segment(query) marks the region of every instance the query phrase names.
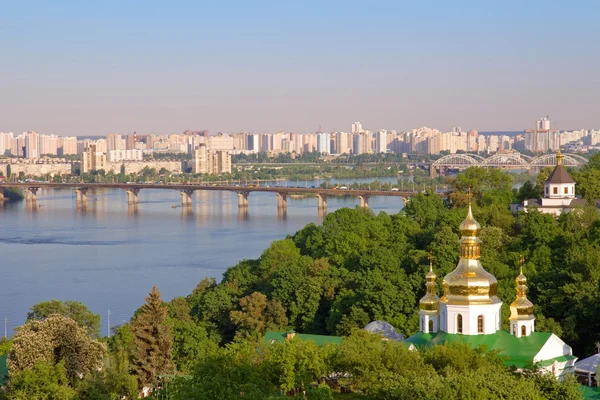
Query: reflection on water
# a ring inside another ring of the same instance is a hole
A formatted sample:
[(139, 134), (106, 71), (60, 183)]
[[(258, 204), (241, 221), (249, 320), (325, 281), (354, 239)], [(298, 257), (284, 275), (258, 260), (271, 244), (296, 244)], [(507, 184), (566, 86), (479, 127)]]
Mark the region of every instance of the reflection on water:
[[(225, 269), (243, 259), (258, 257), (271, 241), (285, 238), (310, 222), (321, 223), (325, 215), (325, 210), (317, 210), (317, 197), (287, 198), (287, 210), (278, 209), (276, 195), (272, 193), (250, 193), (248, 208), (239, 210), (236, 192), (195, 191), (191, 207), (182, 207), (180, 193), (174, 190), (142, 190), (139, 194), (139, 204), (128, 204), (125, 190), (107, 189), (88, 192), (88, 201), (78, 208), (74, 194), (71, 190), (41, 189), (36, 202), (5, 203), (0, 209), (0, 247), (2, 274), (5, 284), (0, 296), (0, 318), (7, 317), (9, 321), (9, 332), (24, 321), (28, 308), (38, 302), (53, 299), (82, 301), (104, 318), (109, 308), (114, 321), (128, 320), (155, 283), (166, 299), (189, 294), (200, 280), (207, 276), (220, 278)], [(398, 197), (370, 197), (369, 204), (374, 211), (398, 212), (403, 205)], [(328, 213), (342, 207), (356, 207), (359, 199), (351, 197), (328, 197)], [(305, 183), (311, 187), (315, 182)]]

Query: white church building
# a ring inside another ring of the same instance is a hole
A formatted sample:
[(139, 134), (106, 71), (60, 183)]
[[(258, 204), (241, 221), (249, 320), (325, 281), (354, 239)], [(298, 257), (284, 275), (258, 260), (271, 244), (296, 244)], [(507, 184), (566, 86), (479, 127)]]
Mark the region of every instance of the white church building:
[[(461, 223), (460, 258), (457, 267), (442, 280), (443, 294), (441, 298), (436, 295), (436, 276), (430, 261), (430, 269), (426, 276), (426, 294), (420, 301), (420, 332), (405, 340), (418, 348), (447, 343), (467, 343), (475, 348), (484, 345), (489, 350), (498, 350), (500, 355), (507, 357), (507, 363), (521, 369), (535, 365), (559, 378), (568, 373), (573, 373), (576, 357), (572, 355), (572, 349), (554, 334), (547, 332), (536, 332), (533, 305), (527, 298), (527, 280), (521, 268), (520, 274), (516, 278), (516, 298), (510, 306), (510, 327), (508, 332), (501, 329), (501, 310), (502, 302), (497, 296), (498, 283), (495, 277), (484, 269), (480, 260), (480, 244), (479, 233), (482, 227), (474, 218), (469, 204), (467, 218)], [(574, 186), (567, 183), (560, 183), (558, 188), (565, 190), (572, 190)], [(553, 194), (556, 183), (549, 179), (549, 191)]]
[(544, 213), (549, 213), (558, 216), (564, 213), (568, 213), (575, 207), (585, 205), (585, 200), (576, 198), (575, 193), (575, 182), (568, 173), (563, 165), (563, 154), (559, 151), (556, 155), (557, 164), (549, 176), (544, 185), (544, 193), (542, 199), (529, 199), (525, 200), (520, 204), (515, 204), (511, 205), (511, 211), (514, 213), (521, 211), (527, 212), (528, 208), (534, 208)]

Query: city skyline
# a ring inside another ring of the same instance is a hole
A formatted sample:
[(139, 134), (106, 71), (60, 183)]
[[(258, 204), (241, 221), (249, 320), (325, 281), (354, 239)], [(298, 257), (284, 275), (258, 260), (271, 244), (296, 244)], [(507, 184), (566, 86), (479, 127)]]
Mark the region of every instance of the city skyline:
[(285, 3), (245, 3), (213, 4), (179, 3), (177, 7), (151, 2), (64, 3), (49, 5), (43, 2), (5, 4), (0, 19), (0, 43), (5, 61), (0, 66), (2, 97), (0, 101), (0, 130), (16, 132), (35, 131), (67, 136), (101, 136), (109, 133), (154, 132), (179, 132), (189, 129), (205, 129), (215, 132), (315, 132), (321, 125), (323, 132), (348, 131), (348, 123), (358, 118), (372, 130), (391, 129), (403, 131), (426, 125), (446, 129), (456, 125), (481, 131), (518, 131), (531, 128), (531, 120), (550, 114), (557, 129), (600, 128), (599, 105), (600, 80), (594, 70), (600, 59), (595, 38), (600, 37), (600, 28), (594, 19), (600, 9), (597, 3), (586, 1), (564, 6), (543, 2), (484, 4), (476, 2), (428, 4), (385, 2), (374, 4), (343, 2), (289, 4)]

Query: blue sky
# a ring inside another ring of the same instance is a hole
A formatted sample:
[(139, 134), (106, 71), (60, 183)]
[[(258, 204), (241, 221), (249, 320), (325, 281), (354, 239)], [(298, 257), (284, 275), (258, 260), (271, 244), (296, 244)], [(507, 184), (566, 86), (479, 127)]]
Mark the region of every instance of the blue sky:
[(533, 126), (536, 119), (549, 113), (559, 129), (600, 128), (600, 1), (557, 2), (403, 1), (172, 1), (0, 1), (0, 132), (34, 130), (62, 135), (103, 135), (110, 133), (180, 132), (186, 129), (208, 129), (212, 131), (315, 131), (320, 124), (324, 130), (349, 130), (353, 120), (360, 120), (366, 128), (403, 130), (425, 125), (447, 130), (453, 125), (480, 130), (519, 130)]

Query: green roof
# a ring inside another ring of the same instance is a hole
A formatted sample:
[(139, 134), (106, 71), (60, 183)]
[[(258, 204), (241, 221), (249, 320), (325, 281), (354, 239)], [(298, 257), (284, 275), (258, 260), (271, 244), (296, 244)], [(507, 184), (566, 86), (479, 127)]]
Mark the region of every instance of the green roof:
[(592, 387), (584, 386), (580, 386), (579, 388), (582, 394), (584, 400), (600, 400), (600, 389)]
[(285, 332), (269, 331), (265, 333), (262, 341), (264, 345), (268, 345), (277, 342), (284, 342), (286, 339), (288, 333), (294, 333), (294, 339), (298, 339), (303, 341), (307, 341), (309, 340), (314, 342), (318, 345), (321, 346), (328, 344), (341, 344), (343, 337), (335, 336), (304, 334), (291, 332)]
[(564, 356), (559, 356), (551, 359), (540, 361), (535, 364), (540, 365), (538, 366), (543, 367), (551, 365), (556, 361), (557, 362), (562, 362), (570, 360), (577, 359), (577, 357), (572, 355), (562, 355)]
[(500, 355), (508, 358), (506, 364), (521, 368), (533, 364), (533, 359), (539, 352), (549, 339), (552, 334), (547, 332), (534, 332), (527, 336), (519, 338), (512, 336), (508, 332), (500, 330), (493, 334), (485, 335), (473, 335), (451, 334), (441, 331), (434, 334), (418, 333), (405, 340), (414, 344), (418, 347), (426, 347), (444, 344), (463, 343), (468, 344), (475, 349), (484, 346), (489, 350), (496, 350)]
[(7, 355), (3, 355), (1, 356), (0, 357), (0, 385), (6, 385), (8, 378), (7, 357)]

